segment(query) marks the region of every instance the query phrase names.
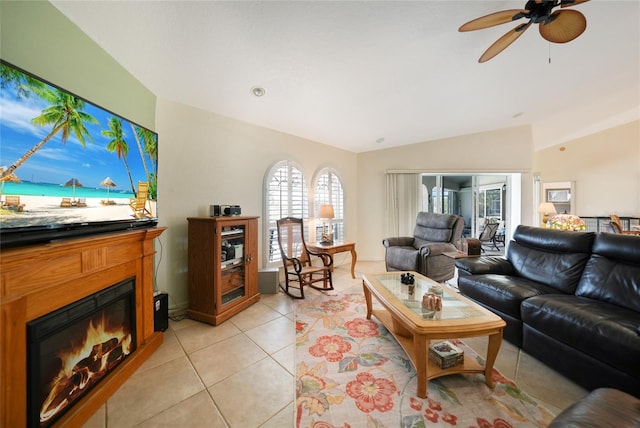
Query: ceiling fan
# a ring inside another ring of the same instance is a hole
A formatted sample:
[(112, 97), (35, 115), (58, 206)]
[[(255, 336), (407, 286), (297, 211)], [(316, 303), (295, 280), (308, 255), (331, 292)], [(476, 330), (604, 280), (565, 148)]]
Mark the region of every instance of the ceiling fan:
[(479, 59), (480, 63), (486, 62), (500, 53), (525, 32), (532, 23), (539, 24), (539, 30), (542, 37), (550, 42), (559, 43), (566, 43), (580, 36), (586, 30), (586, 19), (583, 14), (575, 10), (552, 10), (558, 6), (564, 8), (580, 4), (590, 0), (528, 0), (524, 9), (513, 9), (497, 12), (474, 19), (464, 24), (459, 28), (460, 32), (472, 31), (491, 27), (524, 18), (530, 19), (528, 22), (520, 24), (501, 37), (488, 48)]

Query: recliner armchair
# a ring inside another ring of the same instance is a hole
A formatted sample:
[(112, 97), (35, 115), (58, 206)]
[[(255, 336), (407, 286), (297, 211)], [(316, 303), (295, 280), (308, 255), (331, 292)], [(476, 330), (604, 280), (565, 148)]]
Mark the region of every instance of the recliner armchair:
[(461, 239), (464, 223), (464, 218), (455, 215), (420, 212), (417, 216), (413, 237), (392, 237), (383, 239), (383, 244), (386, 248), (385, 261), (387, 271), (415, 271), (436, 281), (443, 282), (453, 278), (455, 274), (455, 260), (442, 254), (446, 252), (454, 252), (458, 250), (456, 245)]

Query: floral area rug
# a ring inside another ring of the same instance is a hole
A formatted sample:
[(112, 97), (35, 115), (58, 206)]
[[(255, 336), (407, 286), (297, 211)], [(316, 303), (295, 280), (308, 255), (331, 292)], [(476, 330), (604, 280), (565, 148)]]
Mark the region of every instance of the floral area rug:
[[(553, 418), (552, 414), (520, 390), (514, 382), (503, 377), (497, 370), (493, 371), (495, 389), (487, 388), (483, 374), (458, 374), (445, 376), (429, 381), (427, 399), (416, 397), (417, 378), (415, 369), (400, 346), (386, 328), (373, 317), (367, 321), (365, 300), (363, 294), (339, 294), (334, 296), (312, 295), (296, 303), (296, 427), (300, 428), (463, 427), (546, 427)], [(460, 340), (452, 340), (467, 353), (482, 361), (478, 355)]]

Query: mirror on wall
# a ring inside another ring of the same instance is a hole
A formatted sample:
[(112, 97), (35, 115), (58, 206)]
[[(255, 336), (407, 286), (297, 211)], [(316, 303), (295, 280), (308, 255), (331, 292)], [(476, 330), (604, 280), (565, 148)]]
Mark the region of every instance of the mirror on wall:
[(544, 202), (548, 202), (553, 204), (557, 213), (576, 214), (575, 199), (575, 181), (564, 181), (562, 182), (544, 182), (542, 188), (542, 196), (541, 200)]

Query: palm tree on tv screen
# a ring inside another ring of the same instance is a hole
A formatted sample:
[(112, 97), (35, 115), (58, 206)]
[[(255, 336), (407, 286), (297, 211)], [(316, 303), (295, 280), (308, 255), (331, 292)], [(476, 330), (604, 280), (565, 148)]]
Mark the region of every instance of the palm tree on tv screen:
[(66, 92), (43, 85), (30, 86), (20, 85), (22, 89), (30, 91), (49, 104), (39, 115), (30, 121), (35, 125), (41, 127), (53, 125), (52, 129), (46, 137), (30, 149), (21, 157), (0, 174), (0, 180), (11, 174), (57, 134), (61, 132), (61, 142), (65, 144), (70, 136), (74, 135), (84, 148), (86, 144), (86, 139), (93, 140), (84, 123), (98, 124), (98, 120), (89, 114), (83, 111), (85, 105), (84, 101)]
[[(157, 140), (156, 136), (153, 132), (146, 129), (130, 123), (139, 151), (146, 177), (149, 184), (149, 192), (151, 200), (156, 198), (156, 176), (157, 144)], [(147, 158), (145, 157), (145, 153), (148, 155), (154, 172), (150, 172), (147, 165)]]
[(133, 194), (136, 194), (136, 189), (134, 185), (130, 169), (127, 162), (129, 147), (128, 143), (124, 139), (125, 135), (122, 129), (122, 121), (115, 117), (110, 117), (108, 123), (109, 129), (100, 131), (102, 135), (111, 139), (106, 146), (106, 150), (112, 153), (116, 153), (117, 157), (123, 160), (128, 176)]

